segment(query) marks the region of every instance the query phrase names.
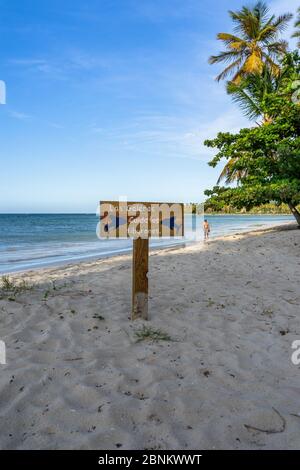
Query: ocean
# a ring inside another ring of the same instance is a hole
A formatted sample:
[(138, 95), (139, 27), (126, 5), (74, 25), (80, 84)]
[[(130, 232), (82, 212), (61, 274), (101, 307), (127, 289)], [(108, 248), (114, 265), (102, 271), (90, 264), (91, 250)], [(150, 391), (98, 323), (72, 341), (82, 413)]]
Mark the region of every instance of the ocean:
[[(0, 214), (0, 274), (60, 264), (66, 264), (82, 260), (113, 256), (119, 254), (129, 252), (132, 247), (132, 240), (98, 240), (96, 233), (98, 219), (95, 214)], [(295, 220), (293, 216), (277, 215), (206, 215), (211, 227), (211, 238), (279, 224)], [(150, 244), (151, 248), (160, 248), (183, 243), (183, 239), (175, 240), (161, 240), (151, 240)], [(195, 225), (192, 220), (192, 215), (188, 214), (185, 218), (185, 231), (189, 243)], [(196, 231), (198, 238), (202, 239), (202, 227), (203, 217), (197, 216), (196, 221)]]

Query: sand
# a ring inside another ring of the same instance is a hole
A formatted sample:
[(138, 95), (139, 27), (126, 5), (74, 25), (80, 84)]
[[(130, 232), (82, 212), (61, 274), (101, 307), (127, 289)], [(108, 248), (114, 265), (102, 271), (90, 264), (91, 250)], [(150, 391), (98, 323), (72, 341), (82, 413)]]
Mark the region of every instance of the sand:
[[(5, 340), (7, 351), (7, 365), (0, 365), (0, 449), (300, 449), (300, 367), (291, 363), (292, 342), (300, 337), (299, 311), (300, 299), (300, 230), (289, 229), (273, 229), (226, 237), (179, 249), (154, 252), (150, 258), (150, 318), (148, 322), (130, 322), (131, 294), (131, 258), (127, 256), (35, 271), (9, 276), (18, 283), (25, 279), (34, 288), (12, 295), (4, 292), (0, 301), (0, 339)], [(171, 339), (157, 342), (150, 340), (138, 341), (135, 332), (145, 324), (166, 333)]]

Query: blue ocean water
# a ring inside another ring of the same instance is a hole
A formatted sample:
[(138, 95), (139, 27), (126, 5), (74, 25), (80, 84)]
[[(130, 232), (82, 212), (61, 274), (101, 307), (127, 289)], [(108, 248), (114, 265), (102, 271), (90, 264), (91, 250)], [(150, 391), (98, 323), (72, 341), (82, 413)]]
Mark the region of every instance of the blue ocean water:
[[(111, 256), (121, 253), (130, 252), (132, 245), (132, 240), (99, 240), (96, 235), (96, 230), (98, 219), (95, 214), (0, 214), (0, 273), (5, 273), (24, 270), (61, 263), (65, 264), (85, 259)], [(207, 218), (211, 226), (211, 236), (215, 237), (267, 226), (275, 225), (294, 220), (292, 216), (274, 215), (230, 215), (218, 216), (208, 215)], [(182, 240), (151, 240), (150, 247), (162, 247), (182, 243)], [(185, 215), (185, 230), (188, 240), (192, 230), (192, 215)], [(197, 216), (196, 227), (199, 237), (202, 237), (202, 227), (203, 217)]]

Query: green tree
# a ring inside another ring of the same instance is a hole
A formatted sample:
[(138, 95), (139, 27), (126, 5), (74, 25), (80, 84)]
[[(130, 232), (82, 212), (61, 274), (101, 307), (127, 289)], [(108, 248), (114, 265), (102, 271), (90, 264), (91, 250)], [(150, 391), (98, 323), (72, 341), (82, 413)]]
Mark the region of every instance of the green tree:
[[(298, 80), (300, 73), (300, 63), (298, 52), (287, 53), (281, 61), (280, 66), (280, 74), (275, 78), (265, 66), (262, 75), (256, 73), (250, 74), (246, 77), (238, 84), (232, 82), (228, 82), (227, 87), (227, 91), (241, 108), (246, 116), (252, 119), (261, 119), (260, 125), (270, 124), (273, 118), (274, 110), (269, 109), (265, 104), (268, 96), (280, 93), (285, 95), (287, 99), (292, 99), (297, 100), (300, 95), (300, 83)], [(235, 160), (239, 157), (232, 157), (225, 165), (216, 184), (218, 184), (224, 179), (227, 184), (235, 181), (239, 181), (242, 176), (245, 176), (246, 170), (242, 171), (235, 169)]]
[(229, 64), (217, 77), (218, 81), (230, 76), (233, 82), (237, 84), (241, 81), (241, 79), (251, 73), (256, 73), (261, 74), (265, 65), (273, 75), (277, 75), (279, 71), (278, 59), (283, 56), (287, 49), (287, 42), (279, 38), (280, 33), (285, 29), (292, 15), (288, 13), (277, 17), (270, 15), (267, 5), (263, 2), (259, 0), (253, 8), (244, 7), (239, 11), (229, 11), (229, 14), (234, 24), (234, 34), (226, 33), (219, 33), (216, 38), (225, 44), (225, 50), (216, 55), (211, 56), (209, 60), (210, 64), (221, 63)]
[(300, 214), (296, 207), (300, 202), (300, 103), (292, 99), (295, 81), (300, 75), (300, 57), (298, 53), (287, 54), (283, 62), (283, 78), (276, 92), (267, 93), (261, 103), (261, 109), (272, 119), (266, 124), (250, 128), (241, 129), (238, 134), (224, 133), (219, 133), (216, 139), (205, 141), (206, 146), (218, 149), (218, 153), (209, 163), (213, 168), (224, 158), (229, 160), (230, 164), (227, 169), (229, 179), (237, 172), (241, 175), (239, 179), (239, 185), (235, 187), (224, 187), (217, 185), (211, 190), (207, 190), (205, 195), (209, 196), (205, 206), (218, 210), (229, 205), (240, 209), (244, 208), (248, 210), (256, 206), (270, 202), (274, 202), (278, 204), (287, 203), (300, 227)]
[[(227, 93), (232, 96), (233, 101), (239, 105), (246, 116), (251, 120), (261, 118), (263, 124), (271, 122), (271, 118), (263, 109), (262, 103), (267, 95), (278, 90), (279, 85), (282, 75), (275, 77), (271, 74), (267, 67), (265, 67), (262, 75), (255, 73), (250, 74), (239, 83), (229, 82), (227, 84)], [(236, 158), (231, 157), (225, 165), (218, 179), (217, 184), (218, 184), (223, 180), (225, 180), (227, 184), (238, 181), (246, 174), (245, 171), (238, 170), (234, 167)]]

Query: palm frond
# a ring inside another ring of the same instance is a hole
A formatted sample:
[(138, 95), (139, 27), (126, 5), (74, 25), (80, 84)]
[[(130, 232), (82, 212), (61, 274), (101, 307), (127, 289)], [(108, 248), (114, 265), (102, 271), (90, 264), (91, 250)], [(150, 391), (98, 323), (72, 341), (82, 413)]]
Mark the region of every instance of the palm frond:
[(269, 8), (265, 2), (259, 1), (258, 1), (254, 8), (253, 7), (254, 13), (261, 23), (268, 21)]
[(212, 64), (223, 62), (228, 63), (226, 62), (230, 62), (233, 59), (237, 60), (235, 59), (240, 55), (238, 51), (223, 51), (218, 54), (219, 55), (214, 55), (209, 58), (209, 63)]
[(217, 81), (219, 81), (226, 78), (229, 74), (238, 70), (237, 74), (235, 75), (239, 75), (240, 74), (239, 69), (242, 63), (242, 59), (239, 59), (237, 60), (225, 68), (216, 78)]
[(298, 9), (298, 19), (297, 17), (296, 21), (294, 25), (296, 27), (300, 27), (300, 6)]
[(224, 41), (232, 42), (241, 41), (241, 39), (239, 37), (229, 33), (222, 33), (222, 32), (217, 34), (217, 39)]
[(263, 54), (263, 57), (266, 65), (270, 71), (273, 76), (277, 78), (280, 73), (280, 66), (272, 60), (272, 58), (267, 54)]
[(238, 85), (232, 82), (228, 82), (227, 87), (227, 91), (231, 96), (233, 101), (239, 105), (243, 112), (245, 116), (252, 120), (256, 119), (262, 115), (262, 110), (258, 102), (253, 95), (250, 94), (246, 87), (242, 85)]
[(217, 35), (217, 39), (222, 41), (225, 45), (231, 49), (233, 49), (238, 50), (236, 49), (242, 50), (242, 49), (247, 47), (247, 42), (238, 37), (231, 34), (224, 33), (220, 33)]
[(266, 47), (269, 53), (275, 53), (277, 56), (280, 52), (282, 55), (286, 53), (288, 48), (288, 42), (284, 40), (280, 40), (275, 42), (267, 44), (267, 46)]
[(242, 177), (246, 176), (246, 170), (239, 170), (235, 169), (234, 164), (238, 161), (238, 157), (232, 157), (232, 158), (228, 160), (228, 161), (224, 167), (217, 181), (217, 185), (218, 184), (223, 180), (225, 180), (225, 183), (228, 184), (232, 183), (235, 181), (239, 181)]
[(260, 117), (266, 122), (262, 105), (266, 96), (269, 94), (277, 91), (281, 80), (284, 78), (284, 73), (276, 78), (274, 77), (267, 66), (264, 66), (263, 73), (253, 73), (247, 76), (238, 83), (232, 82), (227, 82), (227, 91), (233, 100), (235, 102), (239, 105), (245, 115), (251, 120), (255, 120)]
[(273, 24), (276, 30), (281, 33), (285, 31), (287, 27), (289, 22), (293, 17), (294, 16), (290, 13), (286, 13), (286, 14), (281, 15), (275, 20)]
[(278, 32), (272, 23), (268, 25), (266, 25), (260, 32), (257, 39), (262, 42), (270, 42), (276, 40), (278, 36)]

